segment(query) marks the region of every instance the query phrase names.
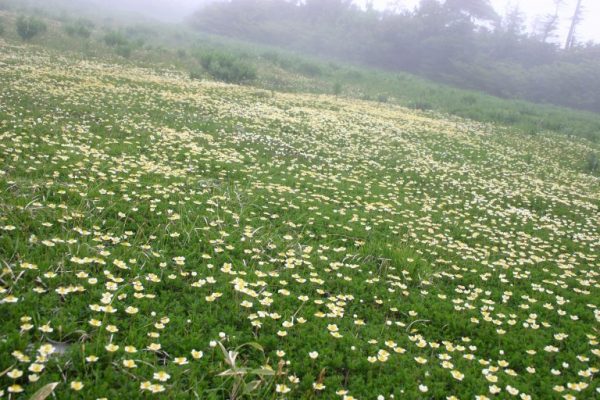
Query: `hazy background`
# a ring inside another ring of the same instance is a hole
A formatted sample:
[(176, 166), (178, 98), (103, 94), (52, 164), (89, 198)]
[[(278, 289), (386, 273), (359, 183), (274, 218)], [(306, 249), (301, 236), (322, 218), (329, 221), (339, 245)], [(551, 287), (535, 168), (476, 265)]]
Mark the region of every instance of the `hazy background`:
[[(536, 18), (554, 12), (555, 8), (555, 0), (527, 0), (523, 1), (505, 0), (491, 0), (491, 3), (499, 14), (504, 15), (510, 10), (517, 7), (527, 15), (527, 24), (529, 28), (535, 24)], [(600, 42), (600, 0), (583, 0), (583, 20), (579, 26), (578, 31), (578, 35), (582, 41), (592, 40), (596, 42)], [(412, 8), (419, 4), (419, 0), (356, 0), (354, 2), (363, 6), (370, 2), (376, 9), (383, 9), (391, 7)], [(576, 5), (577, 0), (563, 0), (560, 7), (561, 23), (561, 39), (565, 39), (569, 28), (570, 21)]]
[[(127, 58), (142, 54), (173, 59), (167, 50), (174, 50), (180, 60), (187, 60), (195, 77), (207, 73), (235, 83), (260, 78), (260, 71), (252, 72), (256, 66), (293, 70), (311, 78), (322, 78), (338, 63), (390, 73), (407, 73), (452, 86), (490, 94), (497, 97), (547, 103), (600, 113), (600, 22), (600, 0), (582, 0), (581, 22), (575, 32), (575, 39), (566, 47), (566, 35), (578, 0), (563, 0), (555, 16), (556, 0), (508, 1), (504, 0), (258, 0), (0, 0), (0, 9), (31, 12), (55, 18), (70, 32), (88, 32), (87, 36), (107, 46), (118, 55)], [(213, 37), (239, 43), (243, 49), (258, 46), (256, 51), (235, 51), (228, 45), (216, 44), (207, 50)], [(499, 112), (492, 119), (508, 123), (518, 121), (522, 116)], [(280, 50), (301, 58), (317, 59), (319, 64), (281, 56)], [(465, 102), (474, 109), (477, 102), (467, 95)], [(564, 128), (559, 120), (553, 129)], [(81, 23), (81, 16), (90, 21)], [(350, 79), (360, 80), (358, 75)]]
[[(82, 2), (90, 2), (101, 8), (111, 8), (116, 11), (120, 10), (139, 13), (148, 16), (171, 22), (181, 21), (199, 8), (208, 3), (227, 0), (78, 0)], [(532, 28), (537, 18), (555, 12), (554, 0), (528, 0), (524, 1), (504, 0), (490, 0), (498, 14), (503, 15), (517, 6), (527, 17), (527, 27)], [(600, 0), (583, 0), (583, 20), (578, 28), (577, 34), (580, 41), (593, 40), (600, 43)], [(418, 5), (420, 0), (353, 0), (356, 5), (364, 6), (370, 2), (375, 9), (382, 10), (387, 8), (402, 9), (412, 9)], [(563, 40), (566, 36), (577, 0), (563, 0), (560, 8), (561, 22), (561, 34), (559, 40)]]

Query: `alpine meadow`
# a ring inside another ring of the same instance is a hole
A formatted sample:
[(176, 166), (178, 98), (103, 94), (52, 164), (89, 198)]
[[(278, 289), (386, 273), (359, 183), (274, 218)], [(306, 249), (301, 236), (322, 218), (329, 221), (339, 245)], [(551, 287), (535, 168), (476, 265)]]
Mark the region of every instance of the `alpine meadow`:
[(0, 8), (0, 399), (270, 399), (377, 400), (400, 399), (582, 399), (600, 399), (600, 114), (586, 106), (577, 110), (553, 101), (530, 102), (529, 96), (496, 97), (480, 88), (467, 88), (406, 71), (368, 65), (235, 37), (198, 29), (199, 19), (251, 4), (257, 1), (210, 2), (180, 24), (134, 15), (137, 5), (126, 11), (90, 0), (24, 1), (2, 0)]

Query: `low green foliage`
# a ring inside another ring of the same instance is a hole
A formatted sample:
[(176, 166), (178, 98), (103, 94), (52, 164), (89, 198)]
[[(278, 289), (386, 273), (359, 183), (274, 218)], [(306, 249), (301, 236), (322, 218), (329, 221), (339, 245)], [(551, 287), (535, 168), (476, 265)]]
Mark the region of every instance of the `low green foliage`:
[(141, 48), (144, 44), (143, 40), (139, 38), (134, 41), (132, 41), (123, 33), (121, 31), (111, 30), (104, 35), (103, 39), (105, 44), (110, 47), (114, 49), (115, 54), (119, 56), (127, 59), (131, 57), (134, 50), (134, 48)]
[(94, 26), (92, 22), (87, 20), (78, 20), (76, 21), (69, 22), (64, 25), (64, 29), (66, 33), (70, 36), (76, 37), (80, 37), (86, 39), (90, 37), (92, 33), (92, 30)]
[(19, 16), (16, 21), (16, 30), (18, 34), (22, 39), (26, 41), (30, 40), (36, 36), (43, 33), (47, 31), (47, 25), (40, 19), (36, 17), (30, 16), (29, 17), (23, 16)]
[(186, 50), (184, 49), (178, 49), (177, 52), (177, 57), (181, 59), (183, 59), (187, 58), (188, 54)]
[(196, 56), (203, 68), (212, 76), (216, 79), (226, 82), (237, 83), (249, 82), (257, 78), (257, 72), (255, 67), (245, 60), (238, 56), (214, 50), (196, 53)]
[(335, 82), (333, 86), (333, 93), (336, 97), (342, 94), (343, 88), (342, 84), (339, 82)]
[(132, 45), (128, 44), (123, 44), (125, 45), (119, 45), (115, 47), (115, 53), (120, 56), (124, 58), (130, 58), (132, 54), (133, 50)]
[(389, 97), (388, 96), (383, 94), (379, 94), (377, 97), (377, 101), (381, 103), (387, 103), (389, 101)]
[(599, 158), (597, 153), (595, 152), (589, 152), (586, 157), (585, 170), (587, 172), (593, 174), (600, 172), (600, 158)]
[(304, 61), (297, 63), (295, 69), (301, 74), (312, 77), (317, 77), (322, 75), (323, 71), (321, 67), (317, 64), (312, 62), (307, 61)]
[(201, 80), (206, 78), (206, 74), (204, 70), (200, 69), (197, 69), (190, 71), (189, 74), (190, 79), (195, 80)]
[(105, 44), (110, 47), (114, 47), (125, 46), (129, 45), (129, 41), (125, 36), (124, 34), (118, 31), (112, 30), (105, 34), (103, 39)]
[(413, 102), (409, 103), (409, 107), (410, 107), (417, 110), (426, 111), (430, 110), (433, 108), (432, 104), (426, 101), (422, 100), (418, 100)]

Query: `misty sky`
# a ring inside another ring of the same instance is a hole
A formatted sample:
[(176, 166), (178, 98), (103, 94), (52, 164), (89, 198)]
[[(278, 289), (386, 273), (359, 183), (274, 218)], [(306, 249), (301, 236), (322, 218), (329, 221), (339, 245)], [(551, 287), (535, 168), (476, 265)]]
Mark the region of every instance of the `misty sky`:
[[(125, 1), (119, 0), (93, 0), (118, 8), (131, 8), (135, 10), (144, 10), (146, 14), (166, 20), (180, 20), (190, 14), (203, 4), (218, 0), (129, 0)], [(554, 12), (554, 0), (490, 0), (494, 7), (499, 14), (504, 15), (512, 6), (517, 5), (528, 16), (527, 27), (530, 31), (537, 16), (542, 16)], [(577, 39), (581, 42), (592, 40), (600, 43), (600, 0), (583, 0), (584, 18), (577, 31)], [(573, 14), (577, 0), (562, 0), (563, 4), (560, 10), (561, 20), (561, 35), (559, 39), (561, 43), (567, 35), (570, 19)], [(381, 9), (393, 4), (399, 4), (404, 8), (413, 9), (421, 0), (353, 0), (357, 4), (364, 4), (368, 1), (372, 1), (375, 7)]]
[[(528, 28), (531, 28), (536, 16), (543, 15), (554, 12), (554, 0), (527, 0), (523, 1), (511, 0), (491, 0), (491, 2), (498, 13), (502, 15), (513, 6), (518, 5), (521, 10), (528, 16)], [(584, 41), (593, 40), (600, 43), (600, 0), (583, 0), (584, 14), (584, 19), (578, 29), (578, 41)], [(573, 14), (577, 0), (563, 0), (563, 5), (560, 12), (562, 19), (562, 36), (566, 36), (568, 29), (570, 19)], [(420, 0), (372, 0), (375, 7), (382, 8), (390, 4), (398, 3), (407, 8), (411, 8), (418, 4)], [(357, 0), (356, 3), (364, 3), (368, 0)]]

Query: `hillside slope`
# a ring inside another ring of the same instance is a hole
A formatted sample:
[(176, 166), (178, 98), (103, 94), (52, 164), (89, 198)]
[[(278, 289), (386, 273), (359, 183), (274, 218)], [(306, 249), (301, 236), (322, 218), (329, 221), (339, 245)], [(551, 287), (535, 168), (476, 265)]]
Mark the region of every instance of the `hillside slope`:
[[(421, 0), (413, 9), (395, 12), (390, 10), (379, 12), (369, 8), (363, 10), (353, 6), (356, 2), (341, 0), (288, 1), (284, 0), (245, 0), (241, 1), (220, 1), (201, 9), (190, 18), (191, 25), (200, 31), (257, 43), (267, 44), (348, 63), (373, 67), (396, 72), (402, 71), (461, 88), (471, 89), (504, 98), (521, 99), (541, 103), (548, 103), (600, 113), (600, 45), (592, 42), (586, 44), (580, 43), (568, 50), (562, 50), (549, 39), (556, 33), (557, 25), (546, 27), (550, 30), (543, 33), (537, 30), (546, 22), (537, 21), (537, 28), (524, 27), (522, 16), (516, 7), (501, 18), (487, 0)], [(549, 6), (548, 2), (538, 7), (541, 13)]]
[[(310, 94), (286, 94), (189, 78), (177, 70), (138, 67), (78, 59), (38, 48), (0, 43), (0, 250), (3, 266), (0, 284), (0, 372), (0, 391), (25, 399), (45, 384), (58, 381), (57, 398), (146, 398), (148, 391), (170, 398), (226, 399), (243, 393), (258, 398), (449, 398), (518, 394), (523, 398), (597, 397), (599, 300), (600, 179), (579, 172), (580, 154), (599, 150), (587, 140), (548, 134), (526, 136), (504, 128), (388, 104)], [(234, 363), (224, 349), (239, 352)]]
[[(532, 135), (547, 131), (557, 132), (569, 136), (583, 137), (594, 142), (600, 141), (600, 114), (575, 110), (567, 108), (499, 98), (479, 92), (459, 89), (437, 83), (406, 73), (391, 72), (336, 63), (274, 48), (195, 32), (183, 26), (142, 20), (122, 15), (118, 18), (99, 9), (91, 16), (89, 10), (57, 7), (51, 13), (38, 16), (47, 26), (48, 30), (26, 42), (59, 51), (68, 57), (152, 68), (156, 67), (177, 69), (197, 79), (226, 80), (273, 91), (331, 94), (337, 91), (339, 96), (394, 104), (416, 109), (442, 112), (482, 122), (509, 126)], [(15, 24), (21, 10), (18, 6), (3, 12), (0, 6), (0, 35), (11, 44), (23, 44), (16, 31)], [(578, 162), (581, 170), (598, 174), (600, 169), (591, 170), (587, 165), (590, 158), (597, 161), (598, 155), (594, 153), (580, 154)], [(77, 34), (83, 28), (84, 36)], [(239, 71), (251, 73), (239, 75)]]

